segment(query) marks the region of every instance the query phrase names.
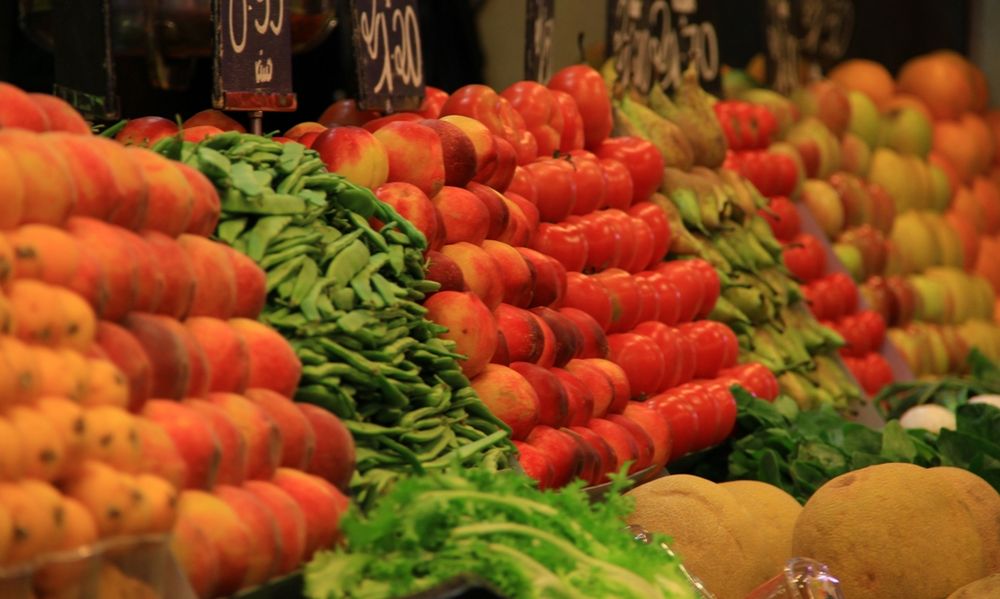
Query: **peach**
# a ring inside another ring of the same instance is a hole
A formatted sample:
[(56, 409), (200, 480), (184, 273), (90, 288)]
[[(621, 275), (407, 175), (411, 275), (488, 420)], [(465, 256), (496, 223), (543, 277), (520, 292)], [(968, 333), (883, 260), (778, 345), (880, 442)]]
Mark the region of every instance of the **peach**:
[(533, 312), (529, 312), (541, 330), (543, 339), (541, 352), (536, 363), (544, 367), (549, 368), (555, 365), (556, 349), (557, 343), (555, 333), (546, 321), (537, 314)]
[(530, 248), (522, 247), (516, 247), (517, 251), (533, 266), (536, 274), (531, 304), (535, 306), (547, 306), (556, 308), (560, 306), (566, 291), (567, 279), (566, 269), (557, 260)]
[(616, 472), (620, 471), (625, 464), (631, 462), (632, 464), (629, 469), (630, 473), (635, 471), (636, 459), (640, 451), (635, 437), (625, 428), (621, 424), (602, 418), (592, 418), (586, 426), (600, 436), (611, 447), (615, 461), (612, 468)]
[(537, 363), (545, 350), (546, 337), (538, 319), (528, 311), (502, 302), (494, 312), (497, 330), (504, 335), (507, 345), (509, 360), (513, 362), (520, 362)]
[(24, 185), (24, 201), (21, 223), (41, 223), (55, 225), (63, 225), (76, 204), (76, 190), (69, 166), (62, 153), (54, 150), (47, 142), (46, 138), (27, 131), (15, 129), (2, 129), (0, 133), (0, 143), (9, 153)]
[(147, 217), (149, 189), (142, 170), (132, 159), (130, 153), (120, 144), (101, 137), (94, 136), (86, 139), (93, 150), (109, 167), (112, 177), (112, 185), (105, 192), (103, 199), (105, 206), (97, 209), (99, 214), (106, 214), (109, 222), (135, 231), (143, 226)]
[(424, 236), (429, 248), (439, 248), (444, 237), (442, 216), (437, 212), (435, 206), (421, 190), (412, 184), (401, 182), (383, 184), (374, 190), (375, 196), (383, 202), (393, 207), (398, 214), (413, 224)]
[(576, 357), (583, 358), (606, 358), (608, 354), (607, 338), (601, 325), (589, 314), (583, 310), (571, 307), (562, 307), (557, 311), (575, 325), (576, 329), (580, 334), (579, 340), (580, 344), (577, 350)]
[(420, 114), (413, 112), (397, 112), (369, 120), (360, 126), (373, 134), (380, 129), (391, 123), (400, 122), (414, 123), (423, 120)]
[(137, 268), (137, 281), (136, 294), (132, 310), (153, 313), (157, 312), (164, 293), (166, 282), (166, 276), (158, 267), (158, 258), (153, 252), (148, 241), (144, 238), (131, 231), (124, 229), (118, 229), (118, 233), (131, 245)]
[(158, 307), (158, 312), (176, 318), (183, 318), (187, 316), (194, 297), (196, 285), (196, 276), (192, 260), (177, 241), (157, 231), (146, 230), (142, 232), (142, 236), (148, 243), (151, 255), (155, 260), (158, 270), (163, 273), (165, 285)]
[(553, 467), (553, 475), (552, 486), (556, 488), (564, 486), (579, 476), (584, 470), (583, 456), (580, 445), (568, 434), (562, 430), (543, 425), (539, 425), (532, 430), (526, 440), (529, 445), (539, 450), (551, 463)]
[(606, 359), (590, 358), (583, 361), (600, 369), (608, 378), (611, 382), (614, 389), (614, 398), (608, 408), (608, 413), (620, 413), (624, 408), (631, 396), (631, 389), (628, 377), (624, 369), (616, 363)]
[(586, 388), (590, 390), (593, 397), (593, 417), (603, 418), (615, 400), (615, 388), (610, 378), (598, 367), (591, 363), (586, 359), (573, 359), (566, 364), (565, 369), (583, 383)]
[(343, 176), (356, 185), (373, 189), (385, 183), (390, 174), (390, 157), (387, 150), (376, 136), (361, 127), (349, 126), (338, 126), (320, 132), (311, 145), (312, 149), (316, 150), (330, 171)]
[(10, 152), (0, 146), (0, 191), (5, 199), (0, 208), (0, 229), (6, 230), (14, 227), (21, 223), (23, 217), (26, 192), (26, 187), (19, 172), (19, 169)]
[(543, 490), (553, 488), (553, 480), (555, 476), (554, 468), (550, 459), (539, 449), (522, 441), (512, 441), (518, 452), (518, 462), (525, 474), (536, 481), (539, 489)]
[(572, 320), (561, 313), (548, 307), (540, 306), (531, 309), (531, 312), (542, 319), (553, 333), (554, 345), (553, 365), (562, 367), (570, 360), (577, 356), (580, 348), (583, 344), (583, 336)]
[(195, 284), (194, 292), (188, 316), (211, 316), (219, 318), (229, 318), (233, 315), (237, 294), (235, 274), (230, 258), (223, 245), (202, 237), (186, 234), (179, 236), (177, 241), (190, 260), (194, 274)]
[(582, 480), (591, 485), (596, 484), (601, 478), (607, 463), (604, 456), (585, 438), (574, 430), (582, 427), (576, 426), (574, 427), (564, 427), (559, 430), (571, 439), (577, 446), (577, 454), (581, 461), (580, 471), (578, 476)]
[(504, 335), (501, 331), (497, 330), (497, 344), (493, 354), (490, 359), (490, 363), (509, 366), (510, 362), (508, 346)]
[(198, 170), (184, 163), (177, 162), (173, 164), (184, 176), (192, 192), (193, 201), (191, 215), (184, 232), (207, 237), (213, 235), (219, 220), (221, 209), (221, 202), (217, 190), (209, 179)]
[(146, 400), (152, 395), (152, 368), (151, 363), (143, 347), (132, 333), (118, 325), (107, 321), (102, 321), (97, 325), (96, 339), (97, 344), (103, 349), (108, 359), (125, 375), (129, 383), (129, 409), (134, 412), (139, 411)]
[(495, 364), (488, 364), (481, 373), (471, 380), (472, 386), (491, 412), (511, 428), (513, 439), (525, 439), (530, 431), (538, 424), (540, 405), (539, 399), (531, 384), (520, 374), (511, 368)]
[(600, 484), (608, 481), (607, 474), (613, 470), (616, 464), (616, 459), (614, 451), (608, 443), (601, 436), (591, 429), (583, 426), (572, 426), (568, 429), (580, 437), (583, 441), (589, 445), (593, 452), (597, 457), (597, 462), (595, 470), (595, 476), (591, 483), (594, 484)]
[(490, 187), (476, 182), (472, 182), (468, 184), (467, 189), (475, 195), (487, 208), (489, 215), (489, 226), (486, 238), (491, 239), (497, 239), (506, 229), (508, 225), (510, 217), (510, 212), (505, 202), (505, 198), (501, 193)]
[(66, 495), (80, 502), (92, 515), (101, 538), (106, 538), (122, 534), (126, 523), (126, 513), (131, 502), (129, 482), (125, 475), (106, 464), (93, 460), (86, 460), (61, 484), (63, 491)]
[(147, 532), (161, 534), (169, 533), (173, 527), (176, 519), (176, 510), (179, 494), (176, 486), (166, 479), (153, 474), (139, 474), (135, 479), (136, 485), (146, 498), (150, 510)]
[(239, 514), (225, 501), (207, 492), (195, 490), (186, 490), (180, 494), (177, 511), (178, 524), (197, 526), (205, 531), (206, 540), (214, 549), (219, 559), (219, 575), (217, 583), (213, 589), (213, 594), (217, 596), (226, 596), (234, 593), (242, 587), (254, 557), (251, 552), (253, 541), (249, 530)]
[(217, 550), (202, 522), (186, 519), (178, 519), (171, 532), (171, 552), (195, 595), (200, 599), (207, 599), (215, 596), (215, 591), (220, 579), (220, 558)]
[(384, 126), (374, 133), (374, 137), (381, 142), (387, 153), (389, 162), (388, 181), (401, 181), (414, 184), (429, 197), (435, 196), (445, 183), (445, 172), (443, 152), (441, 140), (433, 129), (415, 122), (395, 121)]
[(440, 121), (456, 127), (462, 131), (471, 142), (476, 160), (475, 173), (476, 177), (488, 167), (495, 168), (496, 154), (495, 138), (488, 128), (479, 121), (467, 116), (457, 115), (440, 116)]
[(315, 444), (304, 470), (325, 479), (346, 493), (355, 469), (355, 444), (353, 438), (347, 428), (334, 414), (312, 404), (296, 403), (295, 407), (304, 415), (315, 434)]
[(198, 143), (211, 136), (223, 133), (224, 131), (217, 127), (209, 125), (196, 125), (198, 126), (189, 127), (182, 129), (180, 132), (182, 139), (187, 142)]
[(142, 461), (142, 442), (136, 417), (122, 408), (114, 406), (98, 406), (85, 409), (83, 413), (83, 429), (81, 451), (84, 458), (103, 462), (123, 472), (135, 473), (140, 469)]
[(92, 136), (84, 136), (67, 133), (46, 133), (43, 137), (53, 151), (58, 152), (64, 159), (77, 193), (77, 200), (72, 212), (73, 216), (87, 216), (107, 221), (114, 206), (114, 194), (108, 192), (115, 189), (115, 179), (117, 175), (112, 170), (113, 162), (107, 160), (101, 151), (105, 146), (93, 143)]
[(316, 435), (310, 422), (291, 399), (268, 389), (257, 388), (247, 390), (245, 397), (260, 407), (273, 421), (279, 430), (282, 441), (278, 465), (304, 470), (311, 459), (316, 445)]
[(331, 103), (324, 111), (318, 120), (326, 126), (343, 125), (360, 126), (366, 122), (380, 117), (382, 113), (372, 110), (361, 110), (358, 105), (356, 100), (347, 98)]
[(9, 565), (22, 563), (47, 552), (58, 539), (59, 528), (58, 522), (62, 517), (61, 508), (54, 513), (48, 501), (41, 501), (37, 490), (26, 480), (16, 482), (0, 482), (0, 509), (5, 511), (9, 518), (9, 530), (12, 534), (10, 538), (0, 542), (6, 543), (6, 556), (2, 564)]
[(494, 134), (494, 142), (496, 149), (496, 160), (478, 173), (474, 180), (490, 187), (501, 193), (507, 190), (519, 162), (519, 158), (516, 148), (508, 140)]
[(208, 317), (193, 317), (186, 320), (184, 325), (200, 346), (207, 361), (210, 376), (208, 391), (224, 391), (242, 393), (246, 388), (250, 370), (250, 357), (249, 350), (241, 335), (226, 321)]
[(228, 246), (223, 246), (230, 259), (235, 277), (237, 294), (232, 316), (254, 319), (258, 317), (263, 310), (267, 298), (266, 273), (253, 260), (246, 255)]
[(211, 378), (210, 366), (204, 351), (198, 341), (188, 329), (178, 323), (174, 323), (172, 327), (183, 344), (188, 360), (188, 385), (184, 391), (183, 396), (200, 397), (208, 392)]
[(275, 474), (272, 482), (289, 495), (301, 507), (306, 523), (306, 535), (305, 558), (311, 557), (315, 551), (330, 547), (339, 539), (339, 521), (349, 506), (349, 500), (334, 486), (318, 476), (287, 468), (279, 468)]
[(618, 425), (628, 431), (629, 434), (636, 442), (637, 453), (635, 462), (628, 472), (633, 473), (646, 468), (652, 464), (655, 453), (655, 446), (653, 440), (644, 428), (633, 420), (620, 414), (607, 414), (606, 419), (611, 422)]
[(494, 309), (501, 301), (504, 291), (498, 265), (491, 255), (478, 246), (467, 242), (458, 242), (442, 246), (441, 253), (455, 261), (462, 271), (464, 279), (470, 291), (479, 296), (490, 310)]
[(533, 234), (534, 230), (521, 206), (509, 197), (505, 196), (503, 199), (509, 213), (509, 220), (506, 229), (496, 239), (502, 241), (512, 246), (522, 246), (528, 244)]
[[(133, 308), (138, 289), (138, 263), (131, 243), (120, 233), (121, 229), (87, 217), (74, 217), (68, 220), (67, 228), (81, 246), (86, 246), (87, 251), (93, 254), (101, 266), (106, 283), (107, 291), (106, 301), (103, 306), (94, 306), (100, 317), (117, 321)], [(90, 297), (89, 293), (80, 295)]]
[(436, 119), (419, 120), (419, 124), (429, 127), (436, 132), (441, 142), (446, 185), (461, 187), (466, 185), (476, 175), (478, 163), (476, 149), (471, 139), (464, 130), (453, 123)]
[(562, 368), (556, 367), (551, 369), (566, 391), (567, 397), (569, 424), (573, 426), (584, 426), (593, 415), (595, 402), (593, 394), (583, 381), (570, 372)]
[(6, 412), (6, 418), (14, 428), (21, 447), (22, 468), (24, 476), (49, 481), (55, 480), (64, 473), (67, 458), (65, 442), (59, 429), (47, 419), (44, 413), (33, 407), (23, 406), (15, 406)]
[(478, 199), (476, 195), (469, 191), (461, 188), (446, 186), (436, 195), (432, 198), (432, 202), (440, 217), (443, 225), (443, 241), (447, 244), (463, 241), (479, 245), (486, 238), (490, 230), (490, 213), (485, 204)]
[(326, 125), (318, 122), (310, 121), (306, 121), (295, 125), (286, 131), (284, 137), (293, 140), (299, 140), (305, 135), (309, 133), (314, 133), (317, 135), (326, 131), (329, 127)]
[(482, 372), (495, 350), (497, 342), (497, 328), (489, 309), (476, 294), (471, 292), (441, 291), (432, 295), (425, 301), (424, 306), (427, 310), (427, 318), (449, 330), (441, 335), (445, 339), (453, 341), (456, 346), (455, 351), (467, 357), (458, 362), (464, 374), (471, 378)]
[(115, 141), (127, 146), (151, 147), (162, 138), (176, 135), (179, 129), (176, 123), (163, 117), (148, 116), (129, 120), (126, 124), (115, 136)]
[(440, 285), (439, 291), (465, 291), (467, 288), (462, 272), (458, 265), (454, 260), (436, 250), (430, 250), (426, 253), (427, 267), (425, 275), (426, 279), (436, 282)]
[(155, 399), (147, 402), (143, 409), (142, 415), (160, 425), (171, 439), (186, 466), (186, 475), (183, 487), (190, 489), (205, 489), (213, 487), (221, 457), (220, 443), (214, 432), (210, 421), (192, 407), (169, 400)]
[(621, 416), (632, 421), (644, 430), (649, 437), (653, 445), (653, 454), (651, 462), (659, 470), (665, 466), (671, 455), (672, 439), (670, 424), (663, 415), (645, 403), (629, 401), (623, 411)]
[(4, 82), (0, 82), (0, 103), (3, 107), (0, 111), (0, 128), (19, 128), (37, 132), (48, 131), (51, 127), (51, 123), (47, 115), (47, 111), (27, 93), (14, 85)]
[(492, 240), (485, 240), (482, 246), (483, 250), (495, 260), (503, 289), (501, 300), (505, 303), (519, 307), (527, 307), (530, 303), (533, 289), (534, 273), (525, 258), (511, 246), (503, 242)]
[(142, 447), (139, 471), (160, 477), (174, 487), (179, 488), (183, 487), (187, 478), (187, 466), (185, 460), (174, 441), (163, 426), (146, 417), (137, 418), (136, 424)]
[(265, 582), (276, 573), (282, 548), (276, 521), (267, 507), (252, 493), (236, 486), (222, 485), (214, 489), (214, 494), (220, 499), (228, 504), (239, 517), (248, 530), (250, 546), (250, 561), (242, 586), (254, 586)]
[(303, 509), (288, 493), (270, 481), (247, 481), (242, 488), (251, 493), (261, 502), (271, 515), (277, 526), (281, 550), (274, 575), (286, 574), (297, 569), (305, 557), (306, 538), (306, 521)]
[(302, 365), (290, 344), (276, 331), (259, 322), (243, 318), (236, 318), (229, 321), (230, 326), (241, 336), (248, 349), (250, 358), (249, 375), (246, 386), (270, 389), (288, 397), (293, 397), (301, 376)]
[[(73, 498), (61, 497), (63, 532), (60, 539), (52, 546), (52, 552), (61, 552), (84, 548), (98, 541), (99, 537), (96, 523), (93, 517), (83, 504)], [(60, 591), (80, 582), (86, 576), (89, 560), (81, 559), (75, 561), (53, 562), (43, 566), (36, 571), (33, 582), (36, 589), (46, 594)]]
[(526, 362), (510, 362), (510, 368), (520, 374), (531, 386), (535, 392), (539, 402), (538, 419), (538, 424), (550, 426), (557, 428), (567, 425), (569, 421), (569, 401), (566, 390), (558, 378), (552, 370)]
[(150, 362), (152, 375), (152, 397), (179, 399), (184, 398), (190, 385), (192, 366), (187, 344), (186, 329), (175, 320), (166, 316), (137, 313), (131, 313), (124, 321), (124, 326), (135, 338), (143, 348)]
[(215, 127), (223, 131), (236, 131), (242, 133), (246, 133), (246, 128), (240, 123), (231, 117), (218, 110), (212, 109), (205, 109), (191, 116), (182, 123), (182, 127), (187, 128), (206, 125)]
[(219, 444), (220, 453), (215, 485), (239, 485), (245, 480), (248, 463), (248, 446), (241, 430), (231, 416), (219, 406), (202, 399), (187, 398), (182, 403), (202, 415), (209, 424)]
[(222, 409), (230, 418), (239, 430), (244, 440), (246, 449), (246, 468), (245, 475), (247, 479), (267, 479), (272, 476), (279, 463), (282, 441), (280, 429), (261, 407), (242, 396), (237, 394), (216, 392), (208, 395), (208, 401)]

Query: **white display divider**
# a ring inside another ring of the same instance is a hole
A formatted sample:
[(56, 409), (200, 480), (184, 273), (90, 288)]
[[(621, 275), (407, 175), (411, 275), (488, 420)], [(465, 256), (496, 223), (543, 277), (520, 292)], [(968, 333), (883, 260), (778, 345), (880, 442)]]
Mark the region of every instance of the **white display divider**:
[[(836, 256), (826, 235), (804, 203), (796, 201), (795, 205), (800, 219), (802, 232), (811, 235), (820, 241), (826, 258), (827, 268), (824, 274), (841, 273), (851, 276), (849, 272)], [(889, 364), (895, 381), (909, 381), (914, 379), (913, 373), (900, 353), (886, 336), (879, 351)], [(881, 429), (885, 422), (870, 399), (851, 410), (849, 415), (851, 420), (876, 429)], [(871, 309), (859, 291), (858, 296), (858, 305), (860, 309)], [(841, 367), (845, 367), (838, 354), (837, 359)], [(845, 368), (846, 372), (853, 378), (853, 374)]]

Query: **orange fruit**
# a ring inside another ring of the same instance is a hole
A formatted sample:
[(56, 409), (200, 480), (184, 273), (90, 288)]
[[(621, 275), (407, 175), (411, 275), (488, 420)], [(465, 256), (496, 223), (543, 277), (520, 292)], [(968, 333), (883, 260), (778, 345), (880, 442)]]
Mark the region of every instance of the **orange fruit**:
[(894, 95), (896, 86), (890, 73), (880, 64), (874, 61), (863, 59), (851, 59), (837, 65), (828, 75), (830, 79), (849, 90), (856, 90), (866, 94), (881, 110)]

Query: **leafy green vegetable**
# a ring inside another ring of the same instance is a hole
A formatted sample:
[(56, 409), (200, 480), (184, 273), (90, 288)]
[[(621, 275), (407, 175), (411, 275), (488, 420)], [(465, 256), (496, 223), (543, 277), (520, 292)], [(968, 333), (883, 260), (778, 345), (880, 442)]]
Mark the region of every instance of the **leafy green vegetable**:
[(626, 530), (622, 519), (632, 511), (632, 500), (619, 494), (626, 481), (624, 474), (615, 478), (615, 484), (604, 502), (591, 503), (579, 483), (556, 492), (540, 492), (529, 478), (512, 472), (491, 473), (479, 469), (436, 473), (399, 481), (366, 516), (354, 509), (340, 522), (347, 546), (318, 554), (305, 569), (305, 594), (312, 599), (360, 598), (373, 599), (397, 597), (423, 591), (462, 574), (480, 576), (511, 598), (575, 598), (592, 597), (693, 598), (698, 596), (675, 556), (662, 548), (666, 538), (655, 534), (650, 545), (638, 543)]
[(875, 430), (861, 424), (845, 420), (828, 405), (814, 411), (800, 411), (790, 398), (780, 397), (772, 404), (755, 398), (738, 386), (732, 389), (738, 405), (737, 427), (727, 444), (671, 465), (671, 472), (689, 472), (714, 480), (756, 479), (778, 486), (804, 503), (824, 482), (846, 472), (885, 462), (906, 462), (926, 467), (949, 465), (966, 469), (978, 475), (1000, 491), (1000, 409), (986, 404), (958, 405), (956, 414), (957, 431), (944, 430), (938, 435), (922, 430), (904, 430), (897, 420), (890, 420), (882, 430)]

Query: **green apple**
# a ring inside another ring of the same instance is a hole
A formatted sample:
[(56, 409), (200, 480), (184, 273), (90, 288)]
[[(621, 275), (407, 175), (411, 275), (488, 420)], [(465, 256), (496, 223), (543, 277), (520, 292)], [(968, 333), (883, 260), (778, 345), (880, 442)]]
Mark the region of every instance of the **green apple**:
[(921, 158), (926, 158), (932, 146), (933, 136), (933, 125), (920, 110), (907, 106), (902, 106), (887, 113), (884, 117), (881, 132), (880, 144), (901, 153), (915, 155)]
[(807, 179), (803, 185), (802, 200), (809, 209), (829, 239), (835, 239), (844, 228), (844, 209), (840, 198), (835, 188), (825, 181), (817, 179)]
[(840, 262), (856, 282), (862, 282), (868, 277), (865, 271), (863, 257), (860, 249), (848, 243), (839, 242), (832, 245), (832, 251)]
[(878, 109), (872, 100), (864, 93), (856, 90), (852, 90), (847, 93), (850, 106), (850, 119), (848, 131), (854, 134), (866, 143), (869, 148), (875, 147), (878, 143), (880, 137), (881, 119)]

